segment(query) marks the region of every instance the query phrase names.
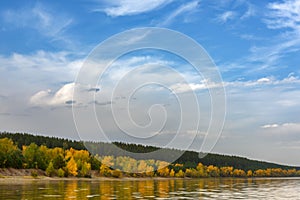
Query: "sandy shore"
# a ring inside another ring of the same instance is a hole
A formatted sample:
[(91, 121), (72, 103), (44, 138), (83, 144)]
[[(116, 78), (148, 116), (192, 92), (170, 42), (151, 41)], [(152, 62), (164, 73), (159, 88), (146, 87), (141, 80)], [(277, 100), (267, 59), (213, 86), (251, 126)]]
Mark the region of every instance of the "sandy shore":
[(0, 179), (0, 184), (23, 184), (35, 182), (54, 181), (91, 181), (89, 182), (98, 181), (142, 181), (153, 180), (157, 180), (186, 179), (191, 179), (189, 178), (173, 178), (167, 177), (169, 178), (159, 177), (132, 177), (113, 178), (107, 177), (99, 177), (85, 178), (69, 177), (65, 178), (55, 177), (39, 176), (35, 178), (31, 176), (2, 176)]
[[(9, 183), (16, 184), (21, 183), (19, 184), (35, 181), (71, 181), (75, 180), (90, 181), (120, 181), (120, 180), (124, 181), (137, 180), (161, 180), (178, 179), (182, 179), (180, 178), (170, 177), (164, 178), (166, 177), (124, 177), (120, 178), (106, 177), (100, 177), (97, 171), (92, 171), (92, 177), (90, 178), (67, 177), (48, 177), (43, 170), (30, 169), (26, 169), (0, 168), (0, 183)], [(38, 176), (36, 177), (30, 176), (33, 171), (37, 172)], [(189, 178), (183, 178), (186, 179), (191, 179)]]

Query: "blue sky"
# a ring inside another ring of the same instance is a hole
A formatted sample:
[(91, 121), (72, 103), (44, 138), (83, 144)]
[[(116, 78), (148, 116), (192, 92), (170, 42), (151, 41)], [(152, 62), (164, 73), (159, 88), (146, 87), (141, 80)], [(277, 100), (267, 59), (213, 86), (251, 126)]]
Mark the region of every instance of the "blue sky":
[[(227, 103), (227, 116), (223, 132), (213, 151), (219, 153), (240, 155), (258, 159), (296, 165), (300, 165), (299, 157), (300, 139), (300, 69), (299, 65), (300, 45), (300, 0), (256, 1), (239, 0), (211, 1), (154, 0), (149, 1), (112, 0), (102, 1), (47, 1), (1, 1), (0, 6), (0, 122), (2, 131), (19, 131), (74, 138), (78, 138), (72, 116), (72, 109), (66, 104), (72, 97), (73, 83), (86, 57), (97, 45), (113, 35), (129, 29), (143, 27), (158, 27), (171, 29), (183, 33), (198, 42), (212, 58), (221, 74), (226, 91)], [(146, 51), (126, 56), (117, 62), (115, 75), (119, 75), (142, 63), (168, 64), (173, 65), (180, 71), (185, 71), (182, 61), (166, 53)], [(200, 90), (202, 82), (194, 83), (193, 77), (186, 73), (186, 77), (195, 84), (195, 90)], [(186, 130), (184, 134), (188, 135), (192, 130)], [(103, 100), (102, 105), (110, 100)]]

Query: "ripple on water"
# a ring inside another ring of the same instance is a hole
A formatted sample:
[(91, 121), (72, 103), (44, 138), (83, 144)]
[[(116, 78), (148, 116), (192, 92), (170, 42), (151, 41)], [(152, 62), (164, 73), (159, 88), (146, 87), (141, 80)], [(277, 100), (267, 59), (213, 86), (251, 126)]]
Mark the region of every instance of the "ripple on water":
[(53, 182), (29, 184), (20, 185), (20, 184), (12, 185), (0, 184), (0, 199), (41, 199), (45, 200), (54, 199), (89, 199), (103, 197), (106, 199), (149, 199), (164, 200), (173, 199), (177, 200), (182, 199), (200, 199), (207, 200), (218, 199), (222, 200), (231, 199), (261, 199), (284, 200), (300, 200), (300, 179), (251, 179), (239, 180), (233, 179), (229, 181), (217, 180), (212, 181), (207, 179), (200, 179), (184, 180), (179, 180), (162, 181), (158, 180), (150, 180), (145, 184), (139, 180), (128, 182), (127, 181), (109, 182), (85, 181), (84, 186), (80, 180), (72, 182)]

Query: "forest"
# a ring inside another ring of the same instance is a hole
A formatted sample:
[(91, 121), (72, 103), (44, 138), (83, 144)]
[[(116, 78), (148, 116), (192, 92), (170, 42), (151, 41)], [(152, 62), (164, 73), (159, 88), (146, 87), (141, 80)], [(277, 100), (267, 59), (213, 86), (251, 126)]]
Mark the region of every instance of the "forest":
[[(33, 135), (21, 133), (5, 133), (0, 133), (0, 168), (33, 169), (40, 169), (45, 171), (45, 175), (49, 176), (68, 177), (91, 177), (92, 171), (96, 171), (98, 176), (115, 177), (273, 177), (300, 176), (300, 169), (295, 167), (285, 166), (266, 162), (250, 160), (242, 157), (213, 154), (209, 154), (205, 157), (200, 159), (197, 152), (188, 151), (183, 153), (183, 155), (173, 163), (166, 162), (166, 160), (156, 160), (150, 157), (142, 156), (136, 158), (116, 154), (112, 147), (116, 145), (120, 148), (137, 153), (141, 153), (150, 152), (159, 149), (158, 147), (138, 145), (139, 144), (128, 144), (117, 142), (114, 145), (107, 143), (84, 142), (51, 137)], [(94, 149), (91, 153), (84, 147), (92, 144)], [(166, 149), (171, 152), (181, 150), (170, 149)]]

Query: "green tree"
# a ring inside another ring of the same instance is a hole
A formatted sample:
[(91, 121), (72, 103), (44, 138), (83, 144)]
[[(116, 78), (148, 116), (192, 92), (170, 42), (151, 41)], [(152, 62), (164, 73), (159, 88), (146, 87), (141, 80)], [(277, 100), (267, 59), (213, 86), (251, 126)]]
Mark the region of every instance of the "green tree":
[(80, 176), (83, 177), (91, 177), (91, 164), (86, 162), (85, 161), (82, 165), (80, 172)]
[(55, 170), (53, 164), (53, 163), (51, 160), (46, 170), (46, 174), (51, 177), (52, 176), (56, 175), (55, 174)]
[(23, 146), (23, 150), (22, 152), (24, 159), (24, 167), (27, 168), (34, 168), (39, 169), (46, 170), (50, 160), (47, 147), (42, 145), (43, 146), (38, 147), (36, 144), (32, 143), (28, 146)]
[(53, 165), (55, 169), (64, 168), (66, 164), (64, 157), (64, 150), (61, 148), (55, 147), (57, 148), (49, 149), (49, 154), (51, 159), (52, 158)]
[(61, 168), (59, 168), (57, 172), (57, 175), (60, 177), (64, 177), (65, 175), (65, 173), (63, 169)]
[(8, 168), (6, 167), (21, 168), (22, 166), (22, 156), (21, 152), (13, 142), (12, 140), (7, 138), (2, 138), (4, 139), (0, 139), (0, 168)]

